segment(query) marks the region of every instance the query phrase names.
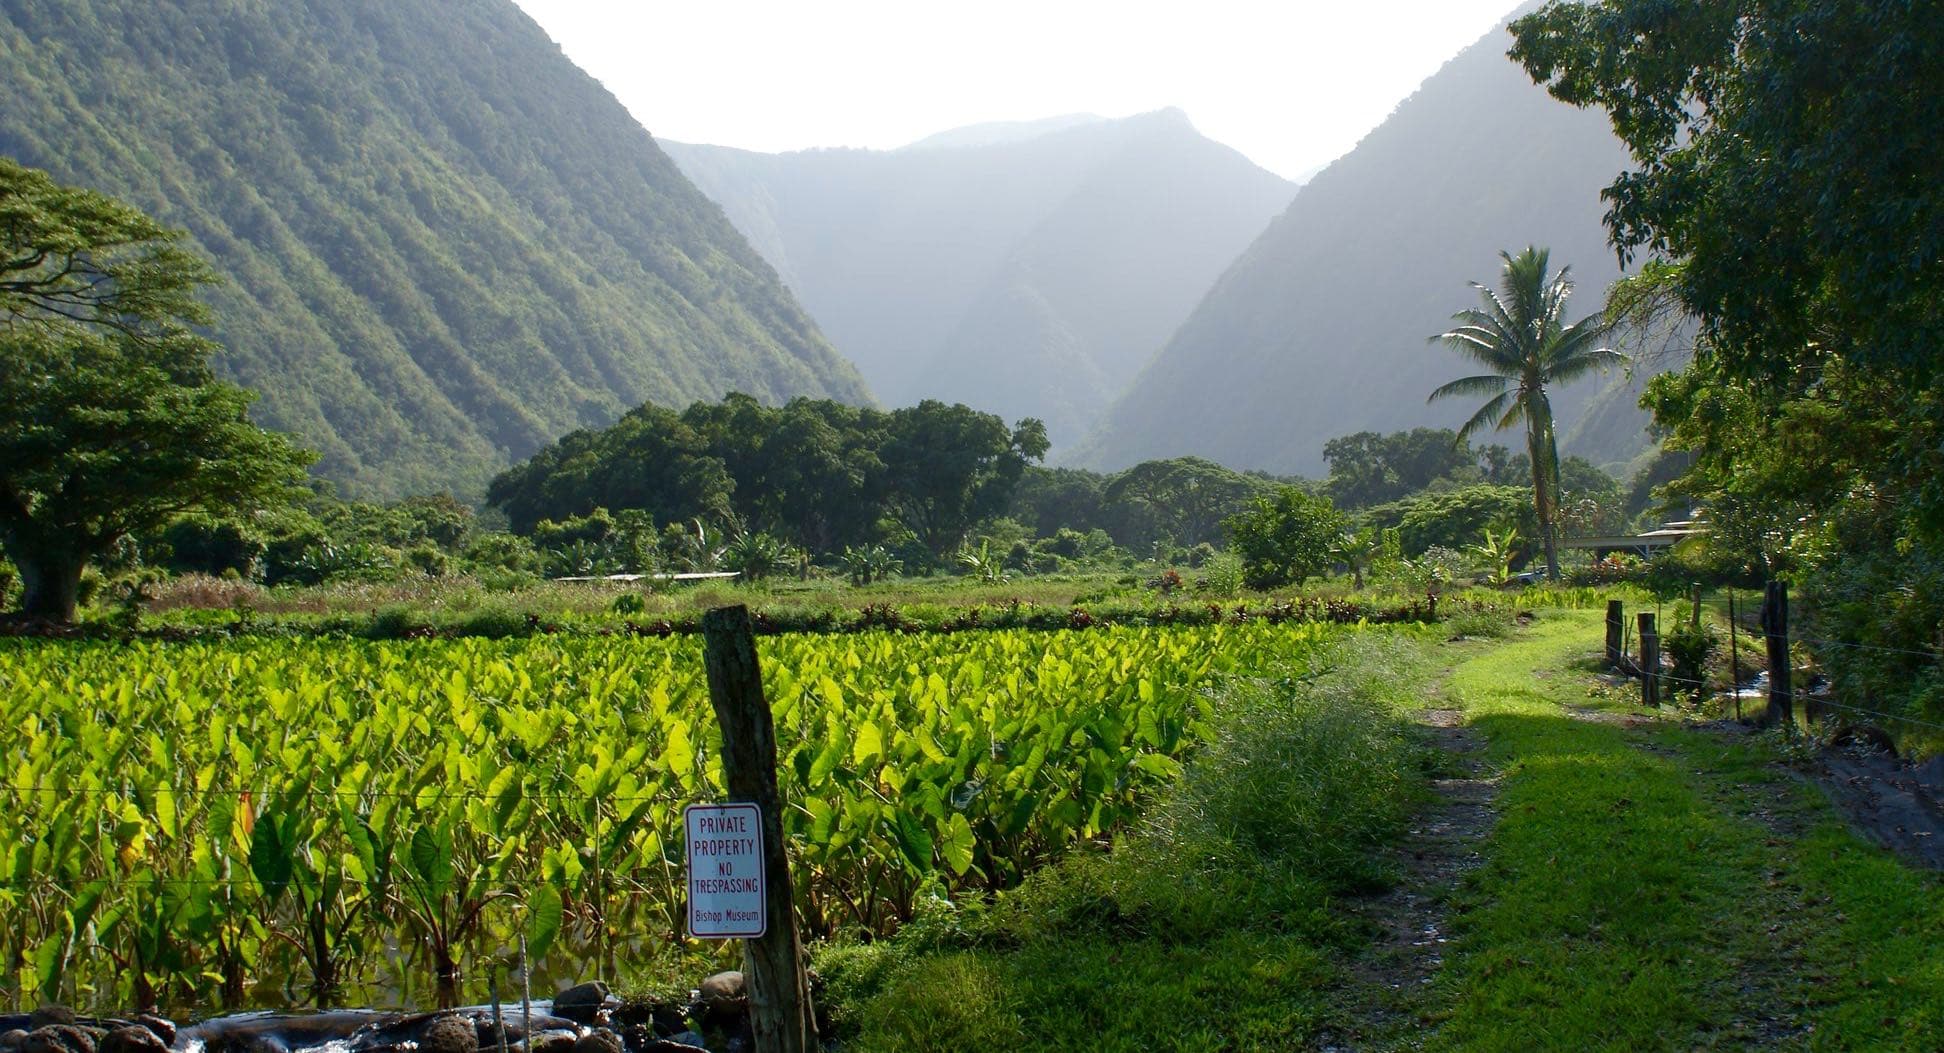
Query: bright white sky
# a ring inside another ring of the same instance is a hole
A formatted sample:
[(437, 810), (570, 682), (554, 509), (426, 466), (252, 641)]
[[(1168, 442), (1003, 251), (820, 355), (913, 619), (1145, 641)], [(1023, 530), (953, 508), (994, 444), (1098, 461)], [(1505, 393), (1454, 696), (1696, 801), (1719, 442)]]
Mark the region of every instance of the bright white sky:
[(1446, 61), (1509, 14), (1517, 0), (1178, 0), (1166, 4), (1137, 0), (983, 0), (978, 4), (898, 0), (516, 0), (581, 67), (601, 81), (658, 137), (771, 152), (825, 146), (895, 147), (939, 131), (975, 123), (1086, 113), (1117, 117), (1178, 105), (1205, 135), (1238, 149), (1266, 168), (1294, 178), (1343, 154)]

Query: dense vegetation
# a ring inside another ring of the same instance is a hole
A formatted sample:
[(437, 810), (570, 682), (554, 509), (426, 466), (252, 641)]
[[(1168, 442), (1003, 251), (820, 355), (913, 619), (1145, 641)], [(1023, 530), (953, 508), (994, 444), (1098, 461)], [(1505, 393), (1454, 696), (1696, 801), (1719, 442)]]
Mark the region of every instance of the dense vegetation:
[[(1463, 370), (1447, 353), (1425, 344), (1463, 303), (1465, 280), (1488, 277), (1501, 248), (1530, 244), (1551, 246), (1553, 265), (1571, 265), (1583, 291), (1600, 291), (1620, 273), (1603, 241), (1598, 190), (1626, 160), (1622, 147), (1599, 119), (1546, 99), (1503, 57), (1510, 38), (1497, 29), (1457, 55), (1354, 148), (1307, 183), (1286, 209), (1230, 267), (1068, 463), (1110, 470), (1150, 458), (1193, 454), (1241, 469), (1319, 475), (1325, 441), (1354, 432), (1457, 425), (1471, 407), (1425, 407), (1424, 395)], [(1620, 470), (1648, 444), (1642, 412), (1596, 415), (1606, 431), (1598, 435), (1561, 424), (1560, 451)], [(1563, 423), (1597, 418), (1581, 411), (1600, 386), (1591, 380), (1552, 394), (1553, 409)], [(1630, 411), (1625, 385), (1609, 394)]]
[(668, 153), (770, 261), (841, 352), (853, 360), (879, 397), (894, 406), (931, 398), (976, 405), (1009, 418), (1041, 418), (1056, 449), (1075, 443), (1188, 313), (1221, 271), (1289, 201), (1296, 187), (1196, 132), (1181, 112), (1169, 110), (1117, 120), (1082, 120), (989, 131), (974, 141), (950, 133), (897, 151), (817, 150), (771, 155), (718, 147), (665, 143)]
[(22, 608), (27, 617), (72, 621), (84, 567), (124, 539), (190, 511), (248, 512), (287, 501), (310, 458), (282, 436), (251, 424), (245, 417), (251, 394), (214, 378), (208, 363), (215, 346), (196, 329), (209, 319), (197, 295), (211, 277), (201, 259), (179, 246), (180, 236), (133, 208), (93, 191), (65, 186), (0, 156), (0, 550), (24, 582)]
[(1675, 7), (1640, 0), (1612, 0), (1597, 5), (1555, 4), (1517, 23), (1514, 57), (1560, 100), (1606, 110), (1634, 163), (1606, 189), (1608, 230), (1622, 256), (1649, 261), (1617, 303), (1639, 314), (1671, 312), (1699, 326), (1694, 362), (1651, 385), (1645, 401), (1691, 464), (1668, 489), (1709, 509), (1708, 570), (1745, 578), (1794, 577), (1808, 587), (1811, 647), (1849, 703), (1934, 721), (1944, 718), (1944, 584), (1937, 555), (1944, 540), (1944, 357), (1944, 183), (1944, 143), (1924, 130), (1944, 126), (1944, 22), (1934, 4), (1711, 1)]
[[(257, 983), (275, 1000), (287, 983), (328, 1002), (341, 985), (371, 981), (389, 943), (409, 948), (419, 985), (435, 979), (450, 998), (476, 958), (523, 930), (543, 960), (558, 936), (571, 968), (683, 926), (681, 806), (722, 792), (698, 642), (688, 640), (554, 638), (517, 641), (157, 644), (133, 646), (14, 642), (0, 650), (8, 777), (0, 791), (0, 957), (15, 965), (4, 986), (49, 1001), (87, 990), (116, 1005), (247, 1003)], [(798, 903), (812, 935), (885, 933), (911, 918), (923, 896), (1008, 887), (1079, 840), (1116, 833), (1214, 730), (1204, 688), (1234, 673), (1295, 668), (1336, 628), (1245, 624), (1058, 634), (793, 636), (764, 642), (766, 689), (775, 706)]]
[(317, 470), (355, 496), (388, 498), (444, 490), (475, 496), (491, 473), (573, 428), (605, 425), (645, 398), (674, 404), (739, 389), (776, 402), (798, 394), (867, 402), (864, 384), (828, 345), (769, 268), (609, 94), (576, 67), (508, 0), (459, 6), (422, 2), (170, 3), (89, 0), (73, 3), (0, 2), (0, 153), (126, 200), (188, 234), (227, 282), (210, 295), (221, 375), (262, 393), (256, 417), (322, 454)]

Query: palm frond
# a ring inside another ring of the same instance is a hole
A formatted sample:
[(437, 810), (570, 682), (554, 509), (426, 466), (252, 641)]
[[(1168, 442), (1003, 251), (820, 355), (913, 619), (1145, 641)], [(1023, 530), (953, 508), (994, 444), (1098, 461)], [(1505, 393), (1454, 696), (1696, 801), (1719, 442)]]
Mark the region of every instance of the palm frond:
[(1513, 391), (1504, 391), (1483, 405), (1458, 431), (1457, 438), (1460, 443), (1467, 441), (1472, 435), (1489, 424), (1497, 428), (1506, 427), (1503, 423), (1494, 424), (1494, 418), (1500, 416), (1506, 403), (1512, 402), (1516, 413), (1517, 405), (1513, 398)]
[(1465, 377), (1450, 382), (1433, 391), (1427, 399), (1427, 403), (1443, 398), (1463, 395), (1467, 396), (1494, 395), (1505, 392), (1511, 382), (1509, 378), (1496, 374), (1486, 374)]

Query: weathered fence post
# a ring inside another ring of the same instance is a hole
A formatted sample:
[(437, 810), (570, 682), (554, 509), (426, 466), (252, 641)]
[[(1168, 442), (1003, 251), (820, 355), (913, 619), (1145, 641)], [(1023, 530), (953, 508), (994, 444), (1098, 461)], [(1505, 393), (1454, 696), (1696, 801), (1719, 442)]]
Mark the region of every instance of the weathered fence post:
[(1731, 678), (1731, 689), (1734, 699), (1735, 718), (1738, 724), (1742, 721), (1741, 693), (1741, 681), (1739, 668), (1737, 612), (1734, 590), (1731, 586), (1727, 591), (1730, 638)]
[(763, 693), (751, 619), (745, 606), (738, 605), (706, 611), (702, 619), (705, 664), (711, 700), (723, 737), (722, 766), (729, 799), (757, 804), (761, 817), (765, 909), (769, 920), (766, 935), (744, 941), (746, 975), (755, 1048), (759, 1053), (810, 1053), (819, 1047), (807, 976), (804, 970), (781, 820), (783, 803), (775, 775), (776, 751), (772, 713)]
[(1642, 701), (1644, 705), (1658, 706), (1660, 701), (1660, 650), (1655, 613), (1642, 611), (1637, 615), (1640, 655), (1639, 663), (1642, 680)]
[(1766, 638), (1769, 683), (1768, 708), (1762, 722), (1770, 726), (1779, 720), (1793, 726), (1792, 690), (1788, 627), (1788, 596), (1786, 582), (1771, 579), (1767, 584), (1761, 611), (1761, 625)]
[(1607, 604), (1605, 627), (1605, 644), (1606, 660), (1609, 666), (1616, 668), (1624, 668), (1623, 636), (1624, 616), (1624, 605), (1621, 599), (1608, 599)]

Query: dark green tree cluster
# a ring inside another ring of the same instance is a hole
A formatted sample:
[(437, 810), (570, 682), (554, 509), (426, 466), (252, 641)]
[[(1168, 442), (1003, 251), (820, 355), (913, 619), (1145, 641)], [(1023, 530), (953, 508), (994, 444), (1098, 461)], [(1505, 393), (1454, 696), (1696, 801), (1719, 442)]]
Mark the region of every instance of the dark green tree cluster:
[(1694, 0), (1608, 0), (1598, 4), (1555, 3), (1515, 23), (1513, 56), (1552, 94), (1568, 103), (1605, 109), (1634, 162), (1605, 191), (1608, 230), (1622, 258), (1649, 261), (1618, 303), (1639, 311), (1670, 307), (1697, 321), (1700, 335), (1691, 367), (1655, 381), (1644, 400), (1690, 466), (1666, 490), (1707, 507), (1715, 550), (1730, 551), (1761, 574), (1792, 574), (1809, 585), (1811, 618), (1821, 636), (1895, 650), (1830, 647), (1821, 656), (1850, 697), (1906, 699), (1935, 718), (1944, 714), (1944, 677), (1934, 656), (1944, 625), (1939, 553), (1944, 537), (1944, 205), (1944, 10), (1933, 0)]
[(638, 511), (657, 523), (712, 523), (736, 538), (765, 533), (819, 555), (906, 538), (938, 560), (950, 556), (966, 541), (975, 525), (1003, 513), (1029, 464), (1043, 457), (1048, 446), (1040, 422), (1028, 418), (1011, 427), (994, 415), (936, 401), (887, 412), (809, 398), (769, 407), (748, 396), (733, 394), (717, 403), (699, 402), (680, 412), (649, 404), (636, 408), (609, 429), (575, 431), (492, 480), (487, 501), (505, 512), (515, 533), (532, 536), (545, 524), (607, 512)]
[(1120, 472), (1106, 474), (1074, 468), (1029, 468), (1016, 494), (1009, 515), (1043, 537), (1052, 537), (1063, 529), (1084, 532), (1102, 530), (1116, 545), (1145, 556), (1159, 552), (1162, 559), (1173, 559), (1175, 550), (1220, 544), (1225, 536), (1222, 521), (1277, 487), (1279, 481), (1262, 475), (1238, 472), (1197, 456), (1143, 462)]
[[(1476, 447), (1450, 429), (1420, 428), (1388, 434), (1362, 432), (1330, 440), (1324, 450), (1332, 472), (1320, 489), (1364, 528), (1396, 529), (1403, 554), (1414, 557), (1433, 546), (1461, 550), (1479, 543), (1486, 528), (1517, 530), (1519, 563), (1534, 553), (1541, 537), (1531, 487), (1530, 456), (1499, 445)], [(1562, 535), (1572, 537), (1620, 532), (1631, 518), (1627, 495), (1612, 476), (1582, 457), (1571, 456), (1558, 463), (1555, 504)]]
[(103, 194), (58, 184), (45, 174), (0, 157), (0, 544), (22, 579), (24, 615), (63, 622), (73, 620), (84, 567), (125, 539), (185, 513), (277, 506), (295, 493), (311, 458), (284, 437), (257, 427), (246, 418), (251, 394), (215, 378), (209, 366), (217, 345), (200, 333), (210, 316), (196, 296), (213, 278), (205, 262), (181, 246), (182, 234)]

